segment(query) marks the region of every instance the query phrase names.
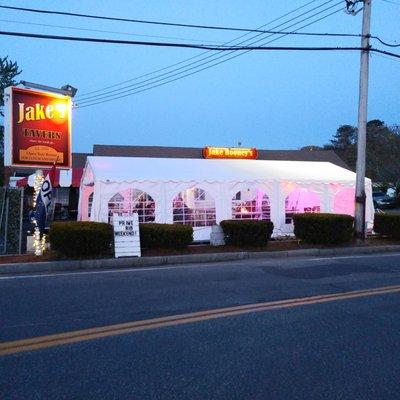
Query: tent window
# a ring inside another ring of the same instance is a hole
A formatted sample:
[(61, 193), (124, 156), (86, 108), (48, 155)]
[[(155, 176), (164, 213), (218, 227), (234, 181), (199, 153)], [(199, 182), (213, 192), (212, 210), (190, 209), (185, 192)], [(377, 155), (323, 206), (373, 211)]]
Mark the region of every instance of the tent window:
[(206, 198), (206, 193), (203, 189), (197, 188), (195, 188), (194, 191), (194, 196), (196, 200), (205, 200)]
[(173, 223), (179, 224), (190, 225), (194, 227), (201, 227), (216, 225), (216, 218), (215, 201), (205, 190), (198, 188), (190, 188), (178, 194), (173, 201)]
[(92, 210), (93, 201), (94, 193), (91, 193), (88, 198), (88, 219), (90, 219)]
[(243, 219), (270, 220), (270, 204), (269, 197), (262, 191), (258, 189), (254, 190), (248, 189), (236, 193), (232, 200), (232, 219)]
[(134, 213), (138, 214), (139, 223), (155, 222), (155, 202), (149, 194), (137, 189), (127, 189), (111, 197), (108, 203), (108, 215), (109, 223), (112, 223), (112, 218), (114, 214), (129, 216)]
[(293, 190), (286, 198), (285, 201), (285, 220), (286, 224), (291, 224), (293, 221), (293, 215), (297, 213), (320, 213), (320, 198), (316, 193), (304, 188)]
[(355, 190), (352, 188), (345, 188), (335, 195), (334, 200), (334, 212), (340, 214), (346, 214), (354, 216), (355, 210), (355, 200), (354, 202), (355, 194)]

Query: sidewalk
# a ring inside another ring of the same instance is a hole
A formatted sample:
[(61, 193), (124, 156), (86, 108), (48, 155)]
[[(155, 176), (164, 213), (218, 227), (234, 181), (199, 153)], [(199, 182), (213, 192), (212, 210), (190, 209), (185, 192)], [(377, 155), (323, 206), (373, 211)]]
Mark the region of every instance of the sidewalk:
[(281, 251), (249, 252), (250, 251), (223, 253), (211, 253), (165, 256), (134, 258), (116, 258), (87, 260), (57, 260), (44, 262), (40, 262), (0, 264), (0, 275), (11, 274), (33, 273), (63, 271), (91, 270), (102, 269), (115, 269), (160, 266), (196, 263), (202, 263), (234, 261), (238, 261), (248, 259), (271, 259), (293, 257), (309, 257), (318, 256), (322, 257), (337, 256), (347, 256), (367, 254), (375, 254), (391, 252), (400, 252), (400, 245), (384, 245), (380, 246), (361, 246), (317, 249), (317, 248), (295, 250)]

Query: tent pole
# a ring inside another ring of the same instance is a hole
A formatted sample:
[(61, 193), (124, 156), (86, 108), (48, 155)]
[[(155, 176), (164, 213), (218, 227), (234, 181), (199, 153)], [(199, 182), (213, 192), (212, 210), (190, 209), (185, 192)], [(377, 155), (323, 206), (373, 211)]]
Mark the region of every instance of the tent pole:
[(20, 215), (19, 234), (19, 246), (18, 253), (21, 254), (22, 254), (22, 239), (23, 221), (23, 215), (24, 197), (24, 188), (22, 188), (20, 192)]
[(1, 210), (0, 219), (0, 230), (3, 222), (4, 211), (6, 198), (7, 192), (7, 188), (5, 187), (3, 187), (4, 191), (3, 194), (3, 198)]
[(5, 222), (5, 230), (4, 241), (4, 245), (3, 254), (6, 254), (7, 250), (7, 245), (8, 227), (8, 223), (9, 205), (9, 196), (6, 196), (6, 204), (5, 211), (6, 209)]

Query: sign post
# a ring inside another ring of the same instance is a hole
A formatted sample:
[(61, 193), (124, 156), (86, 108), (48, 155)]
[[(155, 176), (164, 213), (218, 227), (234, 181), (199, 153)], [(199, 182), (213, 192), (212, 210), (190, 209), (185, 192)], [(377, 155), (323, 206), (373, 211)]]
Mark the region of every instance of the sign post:
[(119, 216), (115, 214), (113, 216), (114, 237), (115, 255), (116, 258), (121, 257), (134, 256), (141, 257), (140, 239), (139, 226), (138, 215), (139, 214), (135, 213), (131, 216)]

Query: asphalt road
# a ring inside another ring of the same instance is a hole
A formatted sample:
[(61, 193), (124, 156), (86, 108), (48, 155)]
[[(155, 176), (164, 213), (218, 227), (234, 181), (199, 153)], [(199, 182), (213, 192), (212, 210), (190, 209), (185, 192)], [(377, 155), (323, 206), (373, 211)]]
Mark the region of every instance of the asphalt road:
[[(400, 292), (389, 292), (335, 300), (322, 303), (313, 302), (188, 323), (181, 323), (90, 340), (79, 339), (74, 343), (0, 356), (0, 399), (163, 399), (400, 399)], [(274, 260), (250, 260), (237, 262), (117, 271), (106, 271), (7, 277), (0, 277), (0, 341), (4, 343), (47, 335), (167, 316), (289, 299), (348, 292), (400, 285), (400, 254), (387, 254), (370, 256)]]

